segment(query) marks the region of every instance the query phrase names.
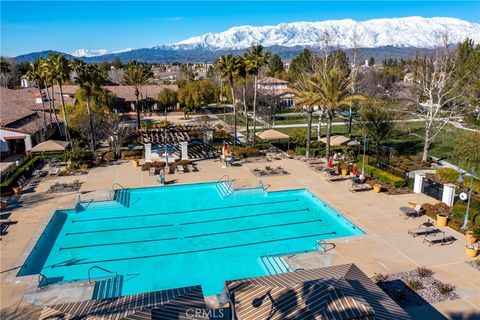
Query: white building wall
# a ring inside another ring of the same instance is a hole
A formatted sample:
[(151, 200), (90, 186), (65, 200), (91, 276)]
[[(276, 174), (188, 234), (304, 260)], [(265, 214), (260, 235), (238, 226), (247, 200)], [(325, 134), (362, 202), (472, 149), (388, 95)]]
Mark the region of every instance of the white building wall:
[(25, 139), (25, 147), (26, 151), (30, 150), (33, 146), (32, 145), (32, 139), (30, 135), (13, 131), (6, 130), (4, 129), (0, 129), (0, 151), (3, 152), (9, 152), (8, 143), (5, 138), (13, 137), (21, 139), (23, 136)]

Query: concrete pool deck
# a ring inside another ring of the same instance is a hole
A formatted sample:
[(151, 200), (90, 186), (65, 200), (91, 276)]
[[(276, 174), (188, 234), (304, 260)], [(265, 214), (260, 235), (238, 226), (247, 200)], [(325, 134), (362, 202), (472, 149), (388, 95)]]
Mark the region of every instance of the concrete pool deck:
[[(409, 228), (413, 228), (426, 221), (426, 217), (405, 220), (398, 214), (400, 206), (405, 206), (407, 202), (434, 203), (435, 199), (419, 194), (391, 195), (368, 192), (350, 193), (347, 181), (327, 183), (321, 173), (315, 171), (301, 161), (285, 159), (267, 163), (251, 163), (237, 167), (222, 168), (218, 160), (207, 160), (198, 162), (199, 172), (168, 175), (167, 180), (177, 183), (192, 183), (218, 180), (224, 174), (236, 180), (236, 186), (258, 185), (259, 179), (250, 172), (254, 168), (282, 166), (291, 174), (282, 176), (260, 177), (263, 183), (270, 186), (269, 191), (286, 189), (307, 188), (350, 220), (368, 234), (361, 236), (334, 240), (335, 248), (327, 253), (314, 252), (293, 256), (288, 261), (293, 268), (313, 268), (354, 262), (369, 276), (378, 273), (385, 274), (412, 270), (419, 266), (426, 266), (432, 269), (439, 280), (455, 285), (460, 299), (434, 304), (433, 308), (429, 306), (413, 308), (406, 310), (416, 318), (442, 319), (446, 317), (453, 319), (480, 319), (480, 273), (465, 263), (471, 260), (463, 252), (466, 237), (449, 228), (445, 228), (446, 233), (455, 236), (458, 240), (450, 246), (429, 246), (422, 243), (422, 237), (413, 238), (406, 233)], [(82, 184), (81, 190), (85, 199), (95, 197), (93, 191), (111, 189), (114, 182), (127, 187), (137, 187), (158, 186), (157, 177), (132, 166), (129, 161), (120, 161), (114, 164), (91, 169), (88, 175), (64, 177), (47, 177), (42, 180), (35, 192), (22, 195), (17, 208), (1, 213), (18, 222), (8, 228), (0, 243), (1, 271), (0, 275), (1, 287), (0, 305), (2, 310), (14, 310), (31, 305), (36, 297), (28, 293), (36, 290), (37, 281), (35, 277), (20, 279), (15, 276), (36, 236), (42, 232), (42, 226), (47, 223), (56, 209), (70, 207), (75, 201), (77, 193), (46, 194), (50, 185), (58, 181), (68, 182), (78, 179)], [(63, 290), (55, 293), (55, 302), (76, 300), (71, 291)]]

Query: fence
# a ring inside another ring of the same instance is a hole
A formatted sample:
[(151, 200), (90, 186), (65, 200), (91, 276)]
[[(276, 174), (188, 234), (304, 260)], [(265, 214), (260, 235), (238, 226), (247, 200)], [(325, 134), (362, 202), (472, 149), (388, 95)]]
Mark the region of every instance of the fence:
[(444, 186), (442, 183), (438, 183), (434, 181), (433, 181), (426, 178), (423, 179), (422, 188), (422, 193), (423, 193), (438, 200), (442, 200)]

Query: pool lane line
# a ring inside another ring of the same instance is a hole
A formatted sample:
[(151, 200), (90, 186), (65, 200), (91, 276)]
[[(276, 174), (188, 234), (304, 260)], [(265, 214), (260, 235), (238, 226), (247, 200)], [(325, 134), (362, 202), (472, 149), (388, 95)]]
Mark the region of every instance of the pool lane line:
[(191, 222), (181, 223), (178, 225), (187, 225), (198, 224), (214, 222), (229, 220), (233, 220), (246, 218), (262, 216), (278, 214), (290, 213), (297, 212), (310, 211), (309, 207), (304, 209), (294, 210), (278, 211), (274, 212), (264, 213), (249, 215), (235, 217), (223, 218), (207, 220), (198, 221), (196, 222)]
[(65, 250), (77, 249), (84, 248), (92, 247), (105, 246), (121, 245), (126, 244), (140, 243), (149, 242), (155, 242), (171, 240), (176, 240), (179, 238), (175, 237), (170, 237), (172, 238), (163, 238), (157, 239), (143, 240), (129, 241), (121, 242), (103, 243), (87, 245), (64, 247), (59, 248), (60, 251)]
[(67, 265), (52, 266), (49, 268), (54, 269), (52, 268), (68, 267), (74, 265), (93, 264), (98, 263), (119, 261), (126, 260), (132, 260), (153, 258), (165, 256), (169, 256), (181, 254), (189, 254), (193, 253), (220, 250), (228, 249), (245, 246), (249, 246), (267, 243), (283, 241), (299, 239), (313, 237), (319, 237), (334, 234), (337, 232), (333, 231), (332, 232), (313, 234), (301, 236), (292, 237), (269, 240), (259, 241), (243, 244), (232, 245), (220, 247), (209, 248), (205, 249), (184, 251), (159, 254), (150, 255), (134, 257), (118, 258), (99, 260), (86, 262), (78, 262), (73, 264)]
[(225, 231), (212, 233), (193, 235), (186, 236), (182, 237), (186, 239), (189, 238), (196, 238), (200, 237), (216, 235), (233, 233), (247, 231), (263, 229), (278, 227), (286, 226), (303, 224), (307, 224), (317, 222), (322, 222), (319, 218), (314, 220), (296, 222), (284, 223), (280, 224), (263, 226), (247, 228), (243, 229), (238, 229), (229, 231)]
[(165, 224), (161, 225), (147, 226), (133, 227), (123, 228), (109, 229), (105, 229), (88, 231), (72, 232), (64, 234), (67, 236), (72, 235), (82, 234), (93, 233), (108, 232), (119, 231), (130, 230), (143, 229), (154, 228), (171, 227), (175, 225), (173, 224)]
[(210, 208), (201, 209), (197, 209), (181, 211), (168, 212), (152, 214), (138, 215), (130, 215), (126, 216), (126, 215), (114, 217), (96, 218), (90, 219), (72, 220), (71, 223), (85, 222), (105, 220), (113, 220), (120, 219), (135, 218), (151, 216), (165, 215), (180, 214), (195, 212), (208, 211), (220, 210), (225, 209), (255, 206), (272, 204), (292, 202), (298, 202), (300, 199), (293, 199), (289, 200), (284, 200), (274, 201), (259, 203), (227, 206)]

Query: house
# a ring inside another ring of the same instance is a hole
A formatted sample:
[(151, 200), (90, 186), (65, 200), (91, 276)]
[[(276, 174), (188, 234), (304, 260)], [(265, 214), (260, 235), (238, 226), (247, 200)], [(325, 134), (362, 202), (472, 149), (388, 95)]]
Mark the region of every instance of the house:
[[(34, 145), (47, 139), (55, 133), (58, 128), (63, 128), (62, 124), (53, 113), (48, 112), (50, 102), (44, 94), (40, 95), (37, 88), (29, 88), (15, 89), (0, 88), (0, 149), (2, 158), (15, 154), (21, 154), (31, 149)], [(58, 94), (52, 101), (53, 108), (58, 109), (60, 105), (60, 100)], [(44, 108), (42, 105), (42, 100), (44, 103)]]
[(295, 102), (293, 94), (286, 92), (289, 82), (287, 81), (271, 77), (264, 77), (266, 78), (259, 79), (257, 83), (258, 87), (258, 91), (260, 95), (264, 96), (267, 101), (270, 100), (270, 104), (278, 104), (279, 107), (286, 108), (292, 108), (295, 106)]

